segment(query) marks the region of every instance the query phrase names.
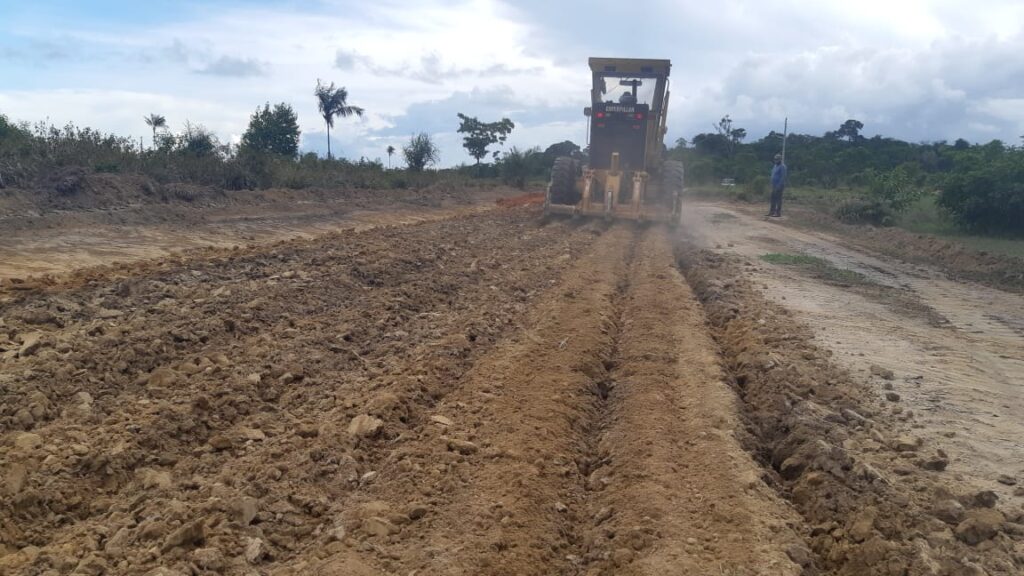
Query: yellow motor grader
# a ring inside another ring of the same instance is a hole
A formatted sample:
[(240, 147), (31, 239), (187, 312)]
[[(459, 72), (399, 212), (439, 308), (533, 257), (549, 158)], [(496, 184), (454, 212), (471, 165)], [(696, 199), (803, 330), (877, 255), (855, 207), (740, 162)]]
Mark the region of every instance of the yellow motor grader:
[(589, 159), (566, 156), (557, 158), (554, 163), (544, 205), (544, 214), (567, 214), (679, 223), (684, 177), (682, 162), (663, 160), (669, 94), (668, 81), (671, 64), (667, 59), (589, 58), (592, 75), (591, 105), (583, 110), (589, 122)]

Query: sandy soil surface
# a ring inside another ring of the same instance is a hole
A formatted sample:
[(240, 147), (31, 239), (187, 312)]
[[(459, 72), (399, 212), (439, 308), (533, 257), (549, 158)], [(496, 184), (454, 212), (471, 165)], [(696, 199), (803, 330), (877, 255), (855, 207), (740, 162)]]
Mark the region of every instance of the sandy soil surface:
[[(976, 249), (955, 240), (933, 235), (916, 233), (897, 227), (875, 227), (867, 225), (854, 225), (841, 223), (831, 216), (818, 210), (797, 205), (787, 210), (786, 222), (801, 228), (824, 232), (828, 235), (840, 238), (847, 245), (909, 263), (940, 268), (951, 278), (975, 282), (989, 287), (1024, 295), (1024, 258)], [(736, 208), (749, 211), (751, 204)]]
[[(929, 386), (945, 391), (939, 410), (972, 400), (933, 376), (905, 382), (906, 368), (871, 359), (891, 367), (897, 403), (885, 399), (797, 304), (805, 281), (750, 261), (760, 248), (743, 248), (760, 223), (716, 207), (692, 208), (688, 242), (666, 227), (570, 220), (541, 221), (536, 207), (447, 214), (436, 220), (328, 232), (300, 238), (94, 268), (41, 284), (7, 283), (0, 293), (0, 573), (175, 576), (221, 574), (426, 575), (526, 574), (597, 575), (629, 574), (772, 575), (1010, 576), (1024, 568), (1024, 512), (1005, 488), (989, 493), (990, 481), (955, 443), (986, 440), (972, 429), (932, 441)], [(919, 319), (929, 330), (950, 331), (964, 318), (927, 301), (950, 319), (947, 327), (918, 307), (902, 316), (883, 304), (877, 314)], [(722, 222), (735, 219), (736, 230), (715, 249)], [(992, 449), (1020, 455), (994, 440)]]
[[(798, 318), (813, 328), (816, 342), (835, 353), (835, 360), (872, 385), (880, 399), (894, 392), (900, 400), (888, 403), (895, 414), (907, 418), (905, 429), (941, 444), (951, 458), (946, 474), (960, 482), (995, 491), (1000, 498), (1018, 505), (1024, 503), (1017, 483), (1024, 483), (1024, 314), (1024, 297), (975, 284), (949, 280), (941, 271), (886, 258), (845, 246), (840, 238), (794, 229), (783, 221), (770, 221), (743, 210), (712, 204), (690, 205), (685, 226), (700, 245), (722, 253), (739, 254), (755, 265), (748, 269), (765, 296), (797, 313)], [(837, 267), (861, 273), (869, 282), (893, 289), (872, 294), (816, 279), (791, 268), (764, 263), (758, 257), (770, 253), (806, 254), (828, 260)], [(909, 311), (900, 307), (909, 301), (919, 304)], [(916, 314), (923, 306), (930, 313)]]

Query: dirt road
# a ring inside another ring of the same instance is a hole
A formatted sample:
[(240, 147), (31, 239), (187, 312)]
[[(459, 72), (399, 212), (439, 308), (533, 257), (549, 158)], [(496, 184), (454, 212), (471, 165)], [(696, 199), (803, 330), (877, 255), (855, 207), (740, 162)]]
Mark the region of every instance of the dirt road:
[[(974, 284), (948, 280), (940, 271), (872, 255), (844, 246), (840, 239), (819, 233), (809, 233), (729, 207), (713, 205), (693, 205), (684, 226), (700, 245), (725, 253), (739, 254), (757, 265), (748, 269), (765, 296), (795, 312), (802, 322), (813, 328), (816, 342), (835, 353), (835, 360), (870, 384), (880, 399), (893, 392), (900, 397), (889, 408), (905, 421), (905, 429), (941, 445), (950, 456), (948, 475), (960, 482), (995, 491), (1002, 499), (1020, 506), (1024, 500), (1015, 482), (1024, 483), (1024, 312), (1024, 297)], [(759, 258), (772, 253), (805, 254), (831, 262), (837, 269), (856, 271), (863, 279), (830, 281), (791, 267), (768, 264)]]
[[(35, 289), (5, 288), (0, 299), (0, 572), (14, 574), (312, 574), (336, 575), (435, 574), (705, 574), (709, 575), (1016, 574), (1024, 564), (1020, 511), (973, 488), (947, 487), (918, 444), (906, 448), (902, 431), (920, 420), (872, 407), (861, 384), (835, 365), (799, 317), (759, 295), (742, 257), (698, 250), (666, 228), (570, 221), (542, 224), (532, 208), (458, 215), (405, 225), (326, 233), (320, 236), (114, 267)], [(713, 245), (720, 208), (692, 211), (691, 233)], [(917, 400), (897, 379), (903, 407)]]

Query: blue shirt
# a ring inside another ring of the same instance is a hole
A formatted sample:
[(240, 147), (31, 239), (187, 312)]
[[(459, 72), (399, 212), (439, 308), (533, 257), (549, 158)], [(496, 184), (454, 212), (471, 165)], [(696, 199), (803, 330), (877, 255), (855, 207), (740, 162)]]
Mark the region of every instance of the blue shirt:
[(774, 165), (771, 175), (771, 184), (773, 189), (782, 189), (785, 185), (787, 174), (787, 168), (785, 164), (781, 163)]

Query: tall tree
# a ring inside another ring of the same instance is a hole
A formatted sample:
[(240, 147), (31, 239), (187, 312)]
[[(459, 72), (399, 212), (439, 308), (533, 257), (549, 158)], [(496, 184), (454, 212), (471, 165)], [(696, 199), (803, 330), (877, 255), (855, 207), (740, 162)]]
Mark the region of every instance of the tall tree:
[(714, 127), (717, 134), (727, 142), (728, 155), (731, 157), (734, 153), (736, 148), (747, 135), (745, 128), (733, 128), (733, 122), (729, 115), (725, 115)]
[(861, 122), (854, 119), (849, 119), (843, 123), (834, 134), (836, 138), (843, 138), (850, 142), (858, 141), (864, 138), (859, 134), (865, 125)]
[(386, 150), (388, 157), (389, 161), (388, 162), (388, 167), (390, 170), (391, 166), (391, 159), (396, 150), (394, 146), (393, 145), (389, 145)]
[(156, 137), (157, 129), (166, 128), (167, 124), (166, 119), (164, 116), (152, 113), (144, 117), (144, 120), (147, 125), (151, 127), (153, 134), (153, 147), (157, 148)]
[(542, 154), (543, 162), (545, 166), (549, 167), (554, 164), (555, 160), (559, 157), (566, 156), (575, 156), (581, 154), (581, 148), (573, 142), (567, 140), (553, 144), (546, 148)]
[(345, 118), (352, 115), (363, 116), (364, 108), (347, 104), (348, 93), (346, 87), (336, 87), (332, 81), (329, 86), (324, 84), (318, 79), (314, 94), (317, 98), (319, 111), (325, 122), (327, 129), (328, 159), (332, 158), (330, 146), (330, 130), (334, 125), (334, 118), (338, 116)]
[(488, 152), (487, 148), (492, 145), (498, 143), (504, 144), (508, 136), (514, 128), (514, 124), (508, 117), (496, 122), (482, 122), (475, 117), (469, 117), (461, 113), (456, 114), (460, 120), (460, 125), (457, 132), (465, 134), (463, 146), (475, 160), (477, 165), (487, 156)]
[(249, 152), (268, 153), (293, 158), (297, 155), (300, 135), (300, 131), (297, 121), (297, 116), (291, 106), (285, 103), (280, 103), (271, 108), (268, 102), (262, 108), (258, 107), (252, 115), (247, 129), (241, 139), (241, 149)]

